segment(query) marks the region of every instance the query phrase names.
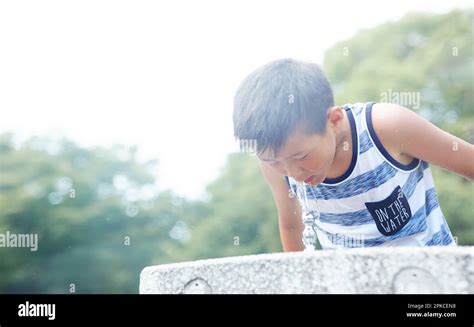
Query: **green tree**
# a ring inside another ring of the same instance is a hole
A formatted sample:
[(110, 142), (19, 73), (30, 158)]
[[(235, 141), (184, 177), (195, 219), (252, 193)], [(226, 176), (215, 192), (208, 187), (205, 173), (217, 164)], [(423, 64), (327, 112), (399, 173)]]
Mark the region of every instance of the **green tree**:
[(473, 123), (473, 76), (474, 60), (472, 43), (473, 33), (472, 23), (474, 15), (472, 10), (457, 10), (443, 15), (429, 14), (410, 14), (398, 21), (386, 23), (373, 28), (360, 31), (352, 38), (338, 42), (325, 53), (324, 67), (335, 90), (337, 103), (345, 103), (363, 99), (380, 101), (382, 93), (391, 90), (399, 92), (419, 92), (421, 100), (419, 111), (435, 123), (441, 124), (467, 118)]
[(56, 141), (47, 139), (34, 138), (17, 146), (11, 134), (2, 134), (0, 138), (0, 233), (37, 234), (39, 239), (37, 252), (22, 248), (0, 248), (0, 292), (11, 293), (67, 293), (74, 288), (77, 293), (136, 293), (138, 289), (138, 277), (142, 267), (174, 260), (166, 257), (168, 247), (180, 245), (184, 240), (183, 233), (176, 232), (176, 226), (186, 229), (186, 220), (192, 221), (192, 215), (199, 211), (199, 206), (195, 206), (169, 192), (158, 193), (154, 191), (154, 179), (151, 172), (156, 162), (138, 162), (136, 156), (137, 148), (120, 147), (84, 149), (67, 140)]

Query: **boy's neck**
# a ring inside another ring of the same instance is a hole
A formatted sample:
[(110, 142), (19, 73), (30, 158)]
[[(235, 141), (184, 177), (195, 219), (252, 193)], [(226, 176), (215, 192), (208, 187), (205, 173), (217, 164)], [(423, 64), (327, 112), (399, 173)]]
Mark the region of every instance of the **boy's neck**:
[(336, 178), (342, 175), (346, 172), (349, 167), (352, 160), (352, 139), (351, 126), (349, 121), (348, 116), (345, 110), (343, 110), (344, 117), (342, 123), (343, 127), (340, 133), (336, 135), (336, 149), (332, 166), (331, 166), (326, 177), (329, 178)]

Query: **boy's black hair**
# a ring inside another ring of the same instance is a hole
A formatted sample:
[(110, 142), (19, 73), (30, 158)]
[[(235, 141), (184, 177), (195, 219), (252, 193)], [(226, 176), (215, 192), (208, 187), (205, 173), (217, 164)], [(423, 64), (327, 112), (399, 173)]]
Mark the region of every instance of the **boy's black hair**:
[(334, 105), (334, 99), (332, 90), (328, 80), (318, 65), (299, 61), (292, 59), (281, 59), (269, 63), (257, 69), (244, 79), (240, 85), (234, 97), (234, 110), (233, 114), (234, 136), (240, 140), (254, 140), (259, 154), (269, 149), (275, 157), (297, 126), (301, 126), (304, 132), (311, 134), (324, 134), (326, 127), (328, 109)]

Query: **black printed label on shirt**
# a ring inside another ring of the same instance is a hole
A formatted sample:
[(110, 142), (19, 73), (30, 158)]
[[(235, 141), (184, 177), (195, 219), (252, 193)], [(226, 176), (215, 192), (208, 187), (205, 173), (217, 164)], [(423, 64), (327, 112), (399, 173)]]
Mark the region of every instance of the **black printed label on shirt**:
[(384, 200), (376, 202), (366, 202), (365, 205), (372, 216), (380, 233), (386, 236), (390, 236), (393, 235), (402, 229), (408, 222), (411, 219), (412, 215), (407, 199), (400, 186), (397, 186), (393, 192)]

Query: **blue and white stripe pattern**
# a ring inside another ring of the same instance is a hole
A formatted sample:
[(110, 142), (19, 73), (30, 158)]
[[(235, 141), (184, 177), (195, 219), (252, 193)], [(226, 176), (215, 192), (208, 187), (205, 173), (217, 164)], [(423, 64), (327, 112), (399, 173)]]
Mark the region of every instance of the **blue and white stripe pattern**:
[[(318, 239), (323, 249), (344, 247), (397, 246), (436, 246), (455, 245), (454, 240), (440, 208), (430, 168), (427, 162), (417, 159), (407, 165), (400, 163), (391, 157), (378, 138), (372, 126), (371, 113), (373, 103), (344, 104), (351, 125), (353, 154), (350, 166), (344, 174), (336, 178), (327, 178), (317, 186), (306, 185), (307, 202), (303, 200), (297, 190), (298, 184), (291, 178), (287, 178), (290, 186), (303, 205), (307, 204), (306, 211), (311, 212), (318, 208), (321, 217), (315, 222)], [(369, 210), (372, 205), (375, 209)], [(390, 233), (384, 232), (391, 229)], [(395, 191), (399, 194), (397, 198)]]

